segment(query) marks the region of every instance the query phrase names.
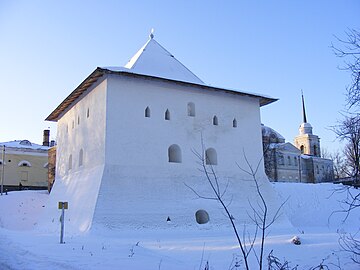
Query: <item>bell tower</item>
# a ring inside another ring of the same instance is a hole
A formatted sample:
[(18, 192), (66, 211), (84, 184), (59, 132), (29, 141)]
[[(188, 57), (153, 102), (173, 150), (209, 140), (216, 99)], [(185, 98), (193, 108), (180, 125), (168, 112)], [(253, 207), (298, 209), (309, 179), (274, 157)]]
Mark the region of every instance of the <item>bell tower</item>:
[(320, 157), (320, 140), (318, 136), (313, 134), (312, 132), (312, 128), (311, 124), (307, 122), (306, 115), (304, 97), (302, 92), (302, 103), (303, 121), (301, 124), (299, 128), (299, 135), (295, 137), (294, 142), (295, 146), (302, 151), (301, 152), (301, 153), (307, 155)]

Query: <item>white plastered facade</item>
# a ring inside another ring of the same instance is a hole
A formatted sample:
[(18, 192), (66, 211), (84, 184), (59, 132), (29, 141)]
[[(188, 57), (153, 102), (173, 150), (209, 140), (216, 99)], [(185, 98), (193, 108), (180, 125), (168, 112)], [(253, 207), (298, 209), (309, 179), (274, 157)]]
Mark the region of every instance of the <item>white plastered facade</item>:
[[(229, 207), (235, 219), (240, 223), (251, 223), (247, 211), (251, 211), (248, 201), (253, 201), (256, 206), (257, 196), (254, 183), (249, 176), (238, 168), (249, 169), (244, 156), (254, 168), (259, 165), (257, 178), (271, 210), (276, 210), (279, 205), (276, 195), (264, 173), (262, 158), (261, 126), (260, 121), (260, 101), (258, 97), (211, 89), (196, 84), (152, 77), (118, 73), (111, 73), (102, 76), (100, 80), (78, 98), (58, 119), (58, 138), (56, 179), (44, 219), (45, 228), (58, 230), (59, 226), (56, 222), (50, 222), (58, 217), (57, 201), (69, 201), (69, 207), (67, 211), (68, 229), (73, 232), (85, 232), (98, 226), (114, 229), (135, 228), (191, 228), (198, 229), (203, 226), (196, 223), (195, 214), (197, 210), (206, 210), (211, 221), (205, 226), (228, 226), (229, 224), (218, 202), (199, 198), (189, 187), (205, 197), (213, 196), (195, 153), (201, 153), (210, 147), (216, 151), (217, 165), (213, 166), (219, 178), (221, 188), (225, 189), (228, 184), (224, 199), (231, 203)], [(170, 162), (168, 153), (170, 145), (177, 145), (181, 150), (181, 163)], [(195, 106), (195, 116), (188, 116), (188, 103)], [(83, 150), (83, 163), (79, 166), (79, 152)], [(169, 120), (165, 120), (165, 111), (169, 111)], [(213, 124), (214, 115), (218, 120), (218, 125)], [(232, 125), (236, 118), (236, 128)], [(148, 115), (144, 114), (148, 107)]]

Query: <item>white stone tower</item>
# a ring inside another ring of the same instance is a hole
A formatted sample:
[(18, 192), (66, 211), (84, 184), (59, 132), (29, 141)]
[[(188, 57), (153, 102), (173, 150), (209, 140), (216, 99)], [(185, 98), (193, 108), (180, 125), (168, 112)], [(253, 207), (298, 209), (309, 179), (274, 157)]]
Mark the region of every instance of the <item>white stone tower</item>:
[(302, 101), (303, 117), (303, 121), (300, 126), (299, 129), (299, 135), (295, 137), (294, 142), (295, 146), (299, 149), (300, 149), (302, 154), (303, 154), (320, 157), (320, 140), (318, 136), (313, 134), (312, 132), (312, 128), (311, 124), (307, 122), (305, 108), (304, 97), (302, 93)]
[(257, 204), (258, 197), (253, 182), (245, 181), (249, 176), (237, 167), (248, 168), (247, 164), (258, 165), (257, 177), (269, 208), (274, 210), (279, 208), (277, 197), (264, 172), (263, 164), (258, 164), (262, 157), (260, 107), (272, 103), (275, 99), (256, 94), (208, 86), (156, 41), (152, 32), (149, 40), (131, 59), (125, 67), (99, 67), (91, 74), (48, 116), (47, 120), (58, 122), (57, 134), (56, 179), (39, 228), (48, 231), (58, 231), (58, 201), (67, 201), (69, 205), (67, 212), (67, 231), (75, 234), (104, 228), (115, 230), (152, 228), (159, 229), (193, 228), (197, 230), (208, 221), (211, 227), (229, 226), (216, 200), (200, 200), (191, 189), (205, 196), (212, 196), (211, 190), (206, 183), (206, 177), (199, 167), (199, 159), (194, 152), (203, 154), (218, 176), (226, 182), (229, 187), (225, 197), (231, 202), (231, 212), (238, 222), (251, 223), (247, 213), (253, 211), (249, 201)]

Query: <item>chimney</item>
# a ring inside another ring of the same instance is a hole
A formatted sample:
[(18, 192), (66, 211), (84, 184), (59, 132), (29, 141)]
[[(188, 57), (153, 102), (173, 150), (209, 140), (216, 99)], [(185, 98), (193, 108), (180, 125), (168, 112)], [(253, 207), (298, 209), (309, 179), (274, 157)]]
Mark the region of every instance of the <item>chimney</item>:
[(43, 133), (43, 146), (49, 146), (50, 144), (49, 145), (50, 130), (44, 130)]

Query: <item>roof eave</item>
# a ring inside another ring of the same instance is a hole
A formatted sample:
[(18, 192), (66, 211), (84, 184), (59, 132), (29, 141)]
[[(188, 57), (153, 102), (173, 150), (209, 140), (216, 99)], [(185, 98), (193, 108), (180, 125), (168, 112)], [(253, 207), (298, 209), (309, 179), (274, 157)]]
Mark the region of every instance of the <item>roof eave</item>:
[(90, 74), (72, 93), (61, 102), (59, 106), (44, 120), (48, 121), (52, 121), (56, 122), (59, 118), (60, 115), (80, 96), (94, 83), (101, 77), (104, 75), (104, 70), (100, 68), (98, 68)]
[(189, 82), (180, 81), (176, 80), (153, 76), (124, 71), (113, 71), (108, 69), (97, 67), (95, 71), (94, 71), (67, 97), (63, 100), (60, 104), (45, 120), (48, 121), (52, 121), (56, 122), (60, 117), (67, 109), (72, 104), (90, 87), (100, 78), (106, 74), (119, 74), (132, 77), (150, 78), (152, 79), (171, 82), (175, 82), (179, 84), (186, 85), (191, 85), (205, 89), (230, 93), (238, 95), (247, 96), (259, 99), (259, 103), (260, 107), (267, 105), (274, 102), (279, 99), (244, 92), (240, 92), (232, 90), (216, 87), (200, 84)]
[(185, 85), (192, 85), (198, 87), (204, 88), (205, 89), (209, 89), (217, 91), (222, 91), (238, 95), (247, 96), (260, 99), (259, 100), (260, 106), (264, 106), (272, 103), (278, 100), (277, 98), (273, 98), (260, 95), (243, 92), (236, 91), (228, 89), (201, 84), (196, 83), (192, 82), (179, 81), (179, 80), (165, 78), (153, 76), (152, 75), (140, 74), (132, 72), (123, 71), (123, 70), (119, 71), (115, 71), (107, 69), (99, 68), (97, 69), (101, 69), (104, 73), (111, 74), (122, 74), (127, 76), (136, 77), (145, 77), (163, 81), (174, 82)]
[(268, 105), (279, 100), (278, 98), (277, 98), (261, 97), (260, 100), (260, 107)]

